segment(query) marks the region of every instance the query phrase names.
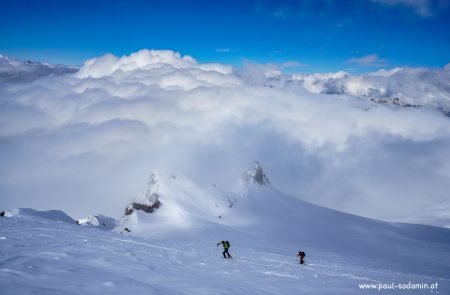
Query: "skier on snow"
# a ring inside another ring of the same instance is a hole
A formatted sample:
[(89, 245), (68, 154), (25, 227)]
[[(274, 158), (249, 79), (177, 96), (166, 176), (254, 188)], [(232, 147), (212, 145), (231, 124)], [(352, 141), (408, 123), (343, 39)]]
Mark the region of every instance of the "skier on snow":
[[(227, 241), (222, 241), (216, 245), (222, 244), (224, 249), (223, 254), (224, 258), (231, 258), (231, 256), (228, 251), (229, 247), (230, 247), (230, 243)], [(226, 256), (227, 254), (228, 256), (228, 257)]]
[(304, 264), (304, 262), (305, 252), (301, 251), (300, 250), (297, 256), (298, 257), (300, 257), (300, 264)]

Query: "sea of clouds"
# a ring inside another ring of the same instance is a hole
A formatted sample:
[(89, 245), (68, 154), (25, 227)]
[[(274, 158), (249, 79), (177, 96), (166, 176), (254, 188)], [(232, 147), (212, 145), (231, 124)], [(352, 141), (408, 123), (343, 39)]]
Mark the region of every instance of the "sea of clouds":
[[(23, 63), (0, 55), (0, 192), (2, 208), (31, 207), (37, 209), (62, 209), (77, 218), (98, 212), (120, 218), (126, 205), (144, 189), (147, 177), (154, 169), (167, 174), (183, 174), (204, 185), (215, 184), (232, 191), (242, 174), (255, 160), (259, 160), (274, 186), (291, 195), (319, 204), (357, 214), (381, 219), (414, 221), (414, 216), (421, 216), (423, 222), (439, 225), (448, 225), (449, 215), (438, 208), (449, 208), (450, 157), (450, 65), (437, 69), (415, 68), (398, 68), (360, 75), (351, 75), (346, 72), (290, 75), (255, 64), (248, 64), (239, 69), (219, 63), (206, 64), (172, 51), (142, 50), (120, 58), (110, 54), (89, 60), (79, 69), (35, 63)], [(421, 105), (417, 108), (374, 102), (371, 98), (379, 100), (399, 98), (402, 103)]]

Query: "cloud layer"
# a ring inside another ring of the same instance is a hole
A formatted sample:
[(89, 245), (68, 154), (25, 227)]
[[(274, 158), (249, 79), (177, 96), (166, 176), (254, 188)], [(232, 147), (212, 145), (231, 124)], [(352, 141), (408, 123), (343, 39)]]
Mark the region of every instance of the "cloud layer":
[[(7, 207), (61, 208), (78, 217), (97, 212), (115, 216), (122, 214), (125, 207), (144, 187), (148, 174), (155, 169), (165, 173), (182, 173), (205, 185), (214, 183), (228, 189), (232, 188), (243, 171), (256, 159), (261, 162), (275, 186), (297, 197), (341, 210), (378, 218), (394, 219), (417, 214), (428, 206), (449, 201), (448, 186), (450, 179), (450, 121), (442, 111), (450, 108), (450, 66), (440, 69), (393, 69), (360, 76), (352, 76), (344, 72), (308, 75), (286, 75), (263, 66), (249, 64), (239, 70), (223, 64), (203, 64), (190, 57), (171, 51), (142, 50), (127, 56), (117, 57), (110, 54), (89, 60), (75, 73), (43, 75), (38, 79), (19, 78), (12, 69), (2, 66), (3, 83), (0, 88), (0, 157), (2, 164), (0, 179), (0, 193), (3, 205)], [(397, 97), (406, 103), (422, 104), (423, 108), (405, 108), (398, 105), (373, 103), (369, 98), (390, 98)]]
[(382, 67), (387, 65), (387, 60), (379, 57), (377, 54), (371, 54), (369, 55), (357, 58), (352, 58), (348, 60), (348, 63), (353, 64), (355, 64), (359, 66), (368, 67)]

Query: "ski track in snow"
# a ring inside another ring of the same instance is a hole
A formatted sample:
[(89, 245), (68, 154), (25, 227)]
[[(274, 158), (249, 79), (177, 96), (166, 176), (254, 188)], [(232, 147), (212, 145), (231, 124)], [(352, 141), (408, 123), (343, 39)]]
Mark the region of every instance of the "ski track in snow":
[(416, 292), (412, 294), (449, 294), (450, 282), (448, 275), (442, 274), (442, 278), (424, 275), (412, 274), (367, 267), (357, 261), (346, 261), (341, 257), (320, 252), (313, 256), (307, 257), (305, 265), (299, 265), (296, 255), (275, 253), (260, 249), (256, 250), (250, 245), (239, 245), (233, 244), (230, 251), (234, 259), (222, 259), (221, 249), (216, 247), (214, 239), (206, 237), (201, 241), (186, 242), (182, 240), (160, 240), (148, 239), (64, 223), (44, 221), (39, 218), (6, 218), (0, 220), (0, 278), (1, 294), (159, 294), (324, 294), (370, 294), (370, 291), (358, 289), (358, 283), (389, 283), (394, 282), (440, 283), (440, 288), (437, 293), (425, 292)]
[(122, 242), (135, 244), (138, 245), (143, 245), (149, 247), (161, 249), (176, 252), (181, 252), (181, 250), (179, 250), (171, 248), (159, 246), (149, 244), (145, 243), (138, 242), (130, 240), (118, 239), (111, 239), (113, 240)]

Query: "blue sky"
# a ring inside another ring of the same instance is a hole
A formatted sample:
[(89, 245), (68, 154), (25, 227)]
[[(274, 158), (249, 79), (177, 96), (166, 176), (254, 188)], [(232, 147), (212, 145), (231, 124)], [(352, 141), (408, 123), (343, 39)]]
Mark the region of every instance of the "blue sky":
[(23, 0), (1, 0), (0, 21), (0, 53), (23, 60), (28, 59), (59, 63), (80, 64), (86, 59), (110, 52), (116, 55), (128, 54), (143, 48), (156, 49), (170, 49), (191, 55), (202, 62), (219, 62), (239, 65), (245, 60), (261, 63), (287, 64), (286, 70), (308, 72), (346, 70), (352, 72), (361, 72), (398, 66), (425, 67), (440, 67), (450, 62), (450, 0), (356, 0), (240, 1), (186, 1), (101, 0), (97, 1)]

